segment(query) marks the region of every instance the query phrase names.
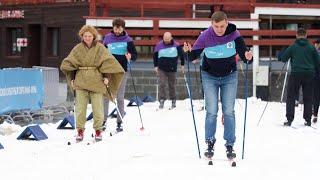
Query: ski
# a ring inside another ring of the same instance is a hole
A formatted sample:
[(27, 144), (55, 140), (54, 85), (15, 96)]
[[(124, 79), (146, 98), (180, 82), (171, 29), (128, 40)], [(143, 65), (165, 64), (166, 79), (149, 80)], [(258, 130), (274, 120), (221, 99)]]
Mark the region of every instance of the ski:
[(293, 126), (295, 125), (288, 126), (282, 125), (285, 127), (286, 127), (294, 129), (298, 129), (307, 128), (309, 127), (316, 130), (319, 129), (317, 127), (310, 125), (312, 126), (307, 126), (303, 125), (299, 126)]
[(231, 167), (236, 167), (236, 162), (234, 158), (228, 158), (229, 164), (230, 162)]
[(159, 111), (164, 111), (164, 108), (156, 108), (157, 113)]
[(120, 129), (116, 129), (116, 130), (110, 132), (109, 135), (112, 136), (113, 136), (122, 132), (123, 132), (123, 131), (122, 127), (120, 131)]
[(102, 139), (96, 139), (93, 133), (92, 132), (91, 137), (90, 139), (76, 140), (77, 139), (69, 141), (68, 140), (67, 145), (83, 144), (89, 145), (102, 141)]
[(214, 154), (214, 152), (212, 151), (207, 151), (209, 152), (205, 152), (204, 155), (208, 162), (208, 165), (213, 165), (212, 158)]
[(207, 158), (208, 162), (208, 165), (211, 165), (209, 166), (213, 165), (212, 158), (210, 157), (211, 158)]
[[(229, 163), (231, 167), (236, 167), (237, 165), (237, 164), (234, 158), (227, 158), (227, 160)], [(211, 166), (213, 165), (213, 161), (216, 161), (211, 157), (205, 157), (208, 165)], [(223, 161), (225, 161), (224, 159)]]
[(67, 145), (71, 146), (77, 144), (83, 144), (90, 145), (101, 141), (103, 140), (97, 140), (94, 138), (90, 140), (84, 140), (78, 141), (76, 140), (72, 142), (73, 141), (69, 141), (68, 140)]
[(168, 110), (175, 110), (176, 107), (169, 107)]

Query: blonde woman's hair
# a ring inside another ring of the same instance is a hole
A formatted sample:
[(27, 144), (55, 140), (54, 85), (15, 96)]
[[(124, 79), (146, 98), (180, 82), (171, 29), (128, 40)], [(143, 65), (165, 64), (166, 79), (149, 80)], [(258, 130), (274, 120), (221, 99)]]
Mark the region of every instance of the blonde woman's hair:
[(83, 25), (78, 34), (82, 40), (82, 38), (84, 33), (86, 32), (90, 32), (93, 36), (93, 40), (96, 40), (98, 36), (99, 33), (98, 32), (93, 26), (87, 25)]

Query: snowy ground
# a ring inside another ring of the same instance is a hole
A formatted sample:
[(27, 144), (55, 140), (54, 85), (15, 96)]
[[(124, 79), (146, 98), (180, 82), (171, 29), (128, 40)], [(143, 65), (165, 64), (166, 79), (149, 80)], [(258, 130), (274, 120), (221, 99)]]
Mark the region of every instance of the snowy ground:
[[(301, 107), (296, 108), (296, 117), (293, 123), (294, 128), (282, 127), (285, 117), (285, 104), (269, 102), (265, 113), (258, 126), (258, 121), (266, 102), (250, 98), (248, 102), (248, 114), (246, 130), (245, 159), (241, 160), (243, 134), (244, 100), (237, 100), (236, 105), (237, 137), (235, 148), (237, 155), (237, 167), (231, 167), (226, 159), (224, 144), (225, 142), (222, 137), (223, 129), (219, 116), (217, 132), (216, 136), (217, 140), (213, 166), (208, 166), (206, 161), (198, 157), (194, 128), (190, 108), (189, 100), (179, 101), (176, 110), (155, 111), (158, 105), (157, 103), (145, 103), (141, 108), (145, 129), (142, 133), (139, 129), (141, 125), (137, 107), (126, 108), (127, 114), (124, 121), (125, 132), (110, 137), (109, 132), (115, 128), (115, 118), (108, 121), (108, 132), (104, 133), (103, 141), (95, 144), (91, 143), (92, 121), (88, 121), (84, 142), (67, 146), (67, 141), (74, 142), (75, 130), (56, 130), (60, 122), (53, 124), (44, 124), (40, 126), (48, 136), (48, 140), (38, 141), (15, 140), (25, 128), (6, 124), (0, 125), (0, 142), (5, 148), (0, 151), (0, 179), (7, 180), (29, 179), (76, 180), (128, 179), (148, 180), (153, 179), (262, 179), (268, 180), (275, 179), (318, 179), (320, 174), (318, 165), (320, 146), (320, 134), (318, 124), (313, 124), (313, 128), (303, 126), (302, 112)], [(204, 111), (194, 111), (197, 124), (201, 154), (202, 156), (206, 147), (204, 141)], [(199, 108), (201, 103), (196, 101), (195, 109)]]

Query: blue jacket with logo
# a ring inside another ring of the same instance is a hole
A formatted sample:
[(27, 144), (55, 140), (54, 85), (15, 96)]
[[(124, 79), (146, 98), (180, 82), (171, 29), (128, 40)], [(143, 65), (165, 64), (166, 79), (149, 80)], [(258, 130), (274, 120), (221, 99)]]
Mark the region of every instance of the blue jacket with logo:
[(127, 71), (127, 64), (128, 62), (125, 55), (128, 51), (131, 55), (131, 60), (134, 61), (137, 59), (137, 52), (132, 39), (125, 31), (120, 36), (116, 36), (113, 32), (107, 34), (104, 38), (103, 43), (105, 46), (110, 52), (119, 62), (125, 71)]
[(177, 70), (178, 58), (180, 58), (181, 64), (183, 67), (184, 63), (183, 52), (182, 48), (176, 41), (172, 40), (173, 41), (169, 44), (166, 44), (162, 41), (160, 41), (156, 46), (155, 45), (153, 58), (154, 62), (154, 67), (157, 67), (162, 70), (166, 72), (176, 72)]

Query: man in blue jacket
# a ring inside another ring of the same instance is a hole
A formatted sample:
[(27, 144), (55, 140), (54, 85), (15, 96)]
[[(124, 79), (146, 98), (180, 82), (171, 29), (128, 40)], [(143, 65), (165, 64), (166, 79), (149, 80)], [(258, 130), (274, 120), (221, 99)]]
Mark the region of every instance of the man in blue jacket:
[(165, 91), (166, 83), (168, 83), (169, 87), (169, 95), (172, 102), (171, 108), (176, 108), (176, 92), (175, 88), (176, 80), (176, 75), (178, 62), (178, 58), (180, 57), (181, 63), (181, 70), (184, 71), (184, 61), (182, 47), (175, 41), (174, 41), (170, 32), (165, 32), (163, 36), (163, 40), (161, 41), (155, 46), (153, 58), (154, 62), (154, 65), (157, 76), (159, 76), (159, 100), (160, 104), (159, 109), (161, 109), (164, 107), (164, 103), (166, 99), (166, 95)]
[(234, 108), (237, 91), (237, 85), (238, 77), (236, 59), (237, 53), (246, 64), (252, 62), (252, 52), (247, 50), (244, 40), (241, 36), (235, 25), (228, 22), (226, 13), (219, 11), (213, 14), (211, 18), (213, 24), (199, 36), (191, 49), (190, 43), (185, 43), (183, 48), (185, 52), (190, 52), (189, 57), (190, 60), (196, 60), (203, 52), (202, 66), (202, 80), (205, 97), (206, 116), (205, 121), (205, 139), (208, 146), (204, 156), (211, 158), (214, 154), (214, 145), (216, 141), (215, 135), (216, 129), (219, 95), (219, 90), (222, 104), (222, 110), (224, 117), (224, 136), (227, 155), (230, 159), (235, 158), (236, 155), (233, 149), (234, 144), (236, 139), (235, 134), (235, 112)]
[[(125, 30), (125, 21), (121, 18), (115, 18), (112, 23), (113, 27), (113, 29), (110, 33), (106, 34), (104, 38), (103, 43), (109, 50), (112, 55), (117, 59), (125, 71), (126, 72), (127, 72), (127, 65), (131, 60), (134, 61), (137, 59), (137, 52), (134, 44), (132, 39), (127, 33)], [(124, 117), (124, 100), (125, 88), (128, 76), (125, 72), (125, 75), (120, 86), (119, 93), (118, 91), (117, 98), (117, 102), (118, 108), (120, 111), (122, 117)], [(105, 124), (108, 114), (109, 100), (105, 98), (105, 105), (104, 103), (105, 113), (104, 124)], [(118, 115), (117, 118), (117, 131), (121, 131), (123, 130), (122, 125), (122, 121)]]

